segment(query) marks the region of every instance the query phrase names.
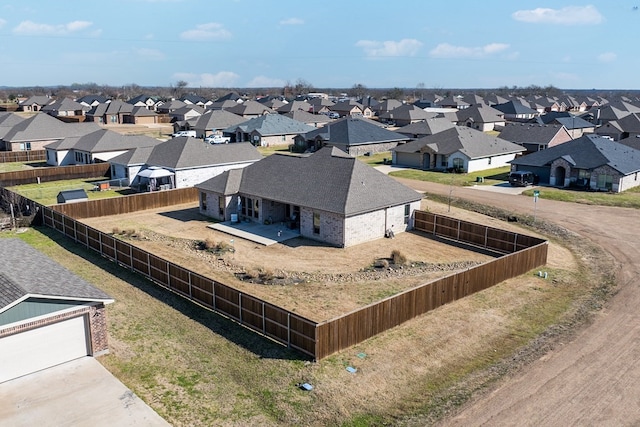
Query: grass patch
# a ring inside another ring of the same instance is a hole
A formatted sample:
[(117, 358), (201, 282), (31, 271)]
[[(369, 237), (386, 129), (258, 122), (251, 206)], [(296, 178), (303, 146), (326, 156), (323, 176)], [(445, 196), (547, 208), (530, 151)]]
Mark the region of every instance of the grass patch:
[(268, 156), (275, 153), (290, 153), (288, 146), (283, 146), (273, 145), (275, 146), (264, 147), (260, 146), (256, 149), (264, 156)]
[[(640, 187), (636, 187), (627, 191), (619, 193), (580, 191), (547, 187), (536, 188), (539, 192), (539, 198), (553, 200), (591, 205), (622, 207), (633, 208), (637, 209), (640, 208)], [(533, 197), (533, 189), (527, 189), (522, 194)]]
[(88, 196), (89, 200), (117, 197), (122, 195), (119, 191), (112, 189), (104, 191), (92, 191), (97, 182), (104, 181), (106, 178), (97, 178), (93, 179), (78, 179), (59, 181), (25, 184), (7, 188), (42, 205), (48, 205), (57, 204), (57, 194), (61, 191), (80, 189), (84, 189)]
[(384, 161), (386, 158), (389, 162), (391, 160), (392, 156), (391, 152), (388, 151), (386, 152), (375, 153), (369, 156), (359, 156), (358, 159), (369, 165), (376, 166), (385, 164)]
[[(468, 186), (477, 184), (482, 185), (494, 185), (508, 181), (508, 177), (510, 170), (509, 165), (504, 167), (469, 173), (460, 173), (462, 174), (433, 171), (411, 170), (405, 170), (392, 172), (388, 175), (395, 177), (423, 181), (433, 182), (446, 185), (459, 186)], [(479, 177), (484, 178), (484, 183), (477, 183)]]

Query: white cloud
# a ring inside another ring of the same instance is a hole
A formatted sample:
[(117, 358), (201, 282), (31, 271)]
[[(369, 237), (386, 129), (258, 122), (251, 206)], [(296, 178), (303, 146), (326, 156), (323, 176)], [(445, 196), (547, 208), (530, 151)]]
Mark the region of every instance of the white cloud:
[(246, 87), (253, 88), (262, 88), (279, 87), (283, 87), (286, 83), (284, 80), (276, 78), (271, 78), (264, 76), (256, 76), (246, 84)]
[(292, 17), (284, 20), (279, 21), (280, 25), (303, 25), (305, 21), (299, 18)]
[(512, 18), (518, 21), (533, 23), (542, 23), (566, 25), (589, 25), (598, 24), (602, 22), (604, 18), (596, 8), (590, 4), (586, 6), (568, 6), (560, 9), (542, 8), (538, 8), (530, 10), (520, 10), (513, 13)]
[(134, 49), (134, 53), (139, 57), (143, 59), (154, 60), (162, 60), (166, 57), (164, 53), (160, 51), (155, 49), (143, 48)]
[(360, 40), (354, 46), (362, 48), (368, 57), (388, 57), (411, 56), (415, 56), (422, 45), (422, 43), (415, 39), (403, 39), (399, 41), (384, 41)]
[(225, 29), (223, 25), (219, 23), (208, 23), (197, 25), (195, 29), (188, 30), (180, 34), (180, 38), (187, 40), (219, 40), (231, 38), (231, 32)]
[(56, 25), (36, 23), (32, 21), (23, 21), (12, 31), (17, 34), (34, 35), (63, 35), (83, 30), (94, 24), (88, 21), (73, 21), (69, 23)]
[(499, 43), (493, 43), (478, 47), (472, 47), (456, 46), (446, 43), (441, 43), (429, 52), (432, 57), (447, 58), (478, 58), (496, 54), (507, 50), (510, 46), (509, 44)]
[(5, 25), (7, 21), (1, 18), (0, 19), (0, 28), (1, 28)]
[(597, 60), (600, 62), (607, 63), (614, 62), (617, 58), (617, 54), (616, 54), (612, 52), (604, 52), (597, 56)]
[(235, 73), (228, 71), (221, 71), (216, 74), (204, 73), (200, 74), (186, 73), (175, 73), (172, 77), (176, 80), (183, 80), (187, 82), (189, 87), (230, 87), (235, 86), (239, 76)]

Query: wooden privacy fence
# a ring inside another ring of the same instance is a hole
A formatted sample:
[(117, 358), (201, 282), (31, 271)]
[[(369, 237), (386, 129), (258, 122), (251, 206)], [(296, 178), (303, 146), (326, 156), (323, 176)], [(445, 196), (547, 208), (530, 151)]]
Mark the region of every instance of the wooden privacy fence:
[(158, 208), (186, 203), (197, 202), (199, 193), (195, 187), (137, 194), (112, 198), (90, 200), (86, 202), (61, 204), (51, 206), (51, 208), (67, 216), (77, 219), (123, 214), (144, 210)]
[(189, 299), (226, 316), (270, 338), (315, 358), (316, 323), (303, 317), (247, 294), (166, 260), (86, 225), (48, 207), (41, 207), (43, 224), (61, 232), (66, 236), (122, 266), (126, 267), (150, 279), (156, 283)]
[(110, 167), (110, 163), (97, 163), (95, 164), (38, 168), (11, 172), (7, 172), (0, 174), (0, 186), (7, 187), (16, 185), (72, 179), (77, 179), (107, 176), (109, 175)]
[(32, 151), (0, 151), (0, 163), (20, 162), (41, 161), (46, 160), (46, 150), (34, 150)]
[(415, 228), (419, 231), (501, 252), (506, 255), (468, 269), (421, 285), (331, 320), (318, 323), (176, 264), (75, 220), (71, 215), (82, 217), (118, 214), (174, 204), (178, 200), (186, 202), (197, 200), (197, 191), (193, 189), (174, 190), (94, 201), (45, 207), (3, 188), (2, 194), (9, 192), (14, 197), (37, 208), (41, 214), (36, 217), (44, 224), (109, 259), (148, 278), (163, 287), (217, 312), (274, 340), (319, 360), (354, 345), (436, 308), (527, 272), (546, 263), (548, 245), (545, 240), (421, 211), (414, 212)]

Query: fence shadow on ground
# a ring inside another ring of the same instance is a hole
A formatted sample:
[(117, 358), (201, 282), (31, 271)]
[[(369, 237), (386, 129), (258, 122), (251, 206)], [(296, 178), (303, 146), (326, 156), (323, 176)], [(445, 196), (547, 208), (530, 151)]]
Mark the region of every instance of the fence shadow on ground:
[(211, 223), (213, 222), (210, 217), (205, 216), (200, 213), (198, 207), (193, 207), (195, 208), (190, 208), (172, 211), (160, 212), (159, 215), (184, 222), (191, 221), (202, 221), (207, 223)]
[(154, 283), (140, 274), (124, 268), (93, 251), (89, 251), (86, 247), (69, 239), (58, 231), (46, 226), (36, 226), (35, 229), (52, 240), (57, 244), (72, 253), (90, 262), (95, 266), (124, 281), (142, 291), (159, 302), (163, 303), (204, 326), (216, 334), (264, 359), (297, 360), (312, 360), (309, 356), (294, 349), (290, 349), (256, 332), (237, 323), (214, 311), (205, 308), (189, 300)]

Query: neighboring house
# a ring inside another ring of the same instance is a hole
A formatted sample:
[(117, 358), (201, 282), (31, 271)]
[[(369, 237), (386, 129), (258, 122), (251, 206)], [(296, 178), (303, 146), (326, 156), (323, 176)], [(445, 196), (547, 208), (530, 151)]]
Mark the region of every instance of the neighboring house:
[[(396, 99), (388, 99), (378, 103), (374, 106), (370, 106), (375, 116), (381, 116), (382, 114), (390, 112), (395, 109), (402, 106), (403, 104), (402, 102)], [(417, 108), (422, 108), (421, 106)]]
[(457, 111), (457, 120), (456, 125), (465, 126), (484, 132), (496, 130), (496, 128), (505, 126), (505, 120), (502, 112), (491, 107), (481, 104), (477, 104)]
[(159, 114), (166, 114), (168, 115), (174, 111), (184, 107), (187, 105), (185, 102), (178, 100), (173, 100), (164, 102), (157, 105), (156, 109)]
[(428, 113), (423, 109), (411, 104), (404, 104), (390, 111), (378, 113), (379, 119), (383, 122), (391, 124), (394, 126), (404, 126), (429, 119), (436, 116), (432, 113)]
[(128, 100), (127, 103), (135, 107), (143, 107), (149, 110), (157, 111), (157, 108), (162, 102), (159, 97), (144, 95), (140, 95)]
[(224, 100), (222, 101), (216, 101), (209, 105), (208, 108), (210, 110), (225, 110), (229, 108), (234, 107), (238, 105), (238, 102), (231, 100)]
[(508, 141), (488, 135), (480, 131), (466, 127), (456, 126), (452, 128), (408, 143), (397, 147), (392, 150), (392, 164), (411, 167), (427, 170), (447, 170), (467, 173), (506, 166), (518, 155), (526, 151), (523, 147)]
[(413, 228), (413, 212), (419, 208), (422, 195), (334, 147), (326, 147), (310, 155), (298, 156), (274, 154), (243, 169), (225, 172), (196, 186), (200, 191), (200, 212), (218, 220), (229, 221), (234, 214), (240, 219), (263, 223), (287, 223), (292, 228), (298, 229), (303, 237), (340, 247), (346, 247), (381, 238), (390, 230), (397, 233)]
[(314, 114), (301, 110), (296, 110), (282, 115), (299, 122), (305, 123), (310, 126), (318, 128), (323, 126), (332, 121), (327, 115), (323, 114)]
[(0, 143), (5, 151), (21, 151), (40, 150), (44, 149), (45, 145), (61, 140), (67, 137), (77, 136), (81, 136), (100, 129), (99, 125), (92, 123), (65, 123), (45, 113), (39, 113), (14, 125), (1, 139)]
[(84, 189), (76, 189), (72, 190), (68, 190), (60, 191), (57, 196), (57, 203), (61, 204), (64, 203), (74, 203), (88, 201), (89, 199), (87, 194)]
[(86, 95), (75, 100), (77, 102), (87, 107), (90, 109), (102, 103), (107, 103), (111, 101), (107, 97), (100, 95)]
[(94, 107), (86, 113), (86, 121), (94, 122), (107, 125), (112, 124), (124, 124), (126, 121), (126, 117), (130, 115), (135, 107), (132, 104), (117, 100), (112, 101), (104, 104), (100, 104)]
[(289, 104), (278, 97), (264, 97), (259, 99), (256, 101), (271, 109), (275, 111), (282, 107), (284, 107), (288, 105)]
[(446, 118), (437, 117), (435, 118), (430, 118), (426, 120), (410, 124), (402, 127), (395, 130), (395, 132), (402, 134), (412, 139), (416, 139), (435, 134), (454, 127), (456, 125)]
[(216, 134), (221, 134), (224, 129), (237, 125), (246, 121), (247, 120), (243, 117), (225, 110), (210, 110), (198, 117), (191, 127), (191, 129), (196, 131), (196, 138), (205, 138), (208, 136)]
[(345, 100), (337, 103), (330, 107), (330, 111), (337, 113), (341, 117), (355, 117), (359, 116), (369, 118), (373, 116), (373, 113), (370, 107), (366, 107), (359, 103), (353, 100)]
[(180, 100), (184, 102), (185, 104), (190, 105), (196, 105), (205, 108), (212, 104), (214, 102), (201, 96), (194, 94), (186, 94), (181, 97)]
[(609, 122), (599, 127), (596, 131), (597, 134), (605, 136), (610, 136), (615, 140), (623, 140), (629, 138), (640, 138), (640, 115), (637, 113), (631, 113), (618, 120)]
[(197, 105), (189, 104), (169, 112), (169, 116), (173, 122), (187, 121), (201, 116), (205, 111), (204, 107), (201, 107)]
[(564, 143), (573, 139), (565, 127), (557, 124), (548, 125), (544, 125), (525, 123), (507, 123), (498, 136), (499, 138), (521, 145), (530, 153), (542, 150)]
[(55, 101), (48, 96), (42, 95), (32, 96), (22, 101), (18, 105), (18, 110), (26, 112), (36, 112), (41, 110), (45, 106)]
[(107, 323), (105, 305), (113, 302), (112, 298), (19, 239), (0, 239), (0, 258), (3, 266), (0, 275), (0, 367), (0, 383), (76, 359), (87, 356), (97, 356), (108, 352)]
[(470, 107), (470, 104), (464, 101), (463, 97), (459, 96), (448, 96), (450, 97), (443, 98), (437, 101), (436, 105), (441, 108), (451, 108), (459, 110), (462, 110)]
[(231, 136), (234, 141), (239, 142), (250, 141), (253, 145), (265, 147), (276, 145), (286, 145), (293, 144), (295, 136), (306, 133), (314, 129), (313, 127), (280, 114), (266, 114), (254, 118), (223, 130), (223, 134)]
[(559, 187), (573, 187), (603, 191), (621, 192), (640, 185), (640, 151), (633, 148), (597, 135), (590, 134), (551, 148), (521, 157), (511, 162), (513, 170), (528, 170), (540, 176), (540, 182)]
[(296, 111), (300, 111), (309, 112), (312, 110), (312, 105), (305, 101), (299, 101), (295, 100), (276, 108), (276, 111), (280, 114), (284, 114)]
[(583, 119), (579, 117), (571, 116), (573, 117), (558, 117), (554, 119), (551, 123), (556, 123), (564, 126), (568, 131), (573, 139), (576, 139), (587, 133), (594, 133), (595, 129), (595, 125), (590, 122)]
[(250, 100), (225, 109), (228, 111), (243, 117), (246, 118), (250, 118), (257, 117), (268, 114), (275, 114), (274, 110), (256, 101)]
[(83, 121), (85, 114), (90, 108), (86, 106), (68, 98), (63, 98), (65, 99), (55, 101), (41, 108), (41, 111), (65, 121), (71, 121), (73, 118), (76, 121)]
[(326, 145), (334, 146), (355, 157), (371, 153), (386, 152), (400, 144), (404, 143), (410, 139), (405, 135), (387, 130), (378, 123), (371, 120), (358, 117), (346, 117), (327, 124), (323, 127), (294, 138), (295, 144), (301, 152), (305, 149), (317, 150)]
[[(143, 191), (154, 191), (164, 189), (192, 187), (197, 184), (230, 169), (243, 168), (261, 159), (262, 156), (255, 147), (248, 143), (221, 144), (213, 145), (192, 137), (177, 137), (161, 143), (150, 149), (142, 148), (141, 153), (129, 153), (112, 159), (112, 170), (115, 174), (112, 179), (128, 178), (132, 187), (138, 187)], [(146, 176), (145, 169), (155, 168), (156, 174), (165, 173), (156, 179), (152, 176)], [(138, 167), (142, 154), (147, 154), (143, 167)], [(136, 168), (138, 172), (133, 174)]]
[(538, 111), (523, 105), (521, 102), (512, 100), (505, 103), (499, 104), (491, 105), (493, 108), (502, 112), (506, 121), (514, 121), (518, 122), (529, 121), (534, 119), (539, 116)]
[(123, 117), (125, 123), (128, 123), (140, 125), (154, 124), (158, 123), (159, 117), (157, 113), (144, 107), (140, 106), (141, 107), (134, 107), (130, 114)]
[(310, 97), (307, 102), (312, 106), (311, 113), (316, 114), (326, 114), (332, 111), (331, 109), (335, 103), (327, 98), (323, 97)]
[(100, 129), (93, 132), (80, 136), (76, 136), (68, 137), (45, 146), (47, 162), (48, 165), (55, 166), (61, 166), (87, 164), (106, 162), (115, 157), (128, 151), (141, 147), (154, 146), (162, 143), (157, 139), (142, 135), (125, 135), (106, 129)]

